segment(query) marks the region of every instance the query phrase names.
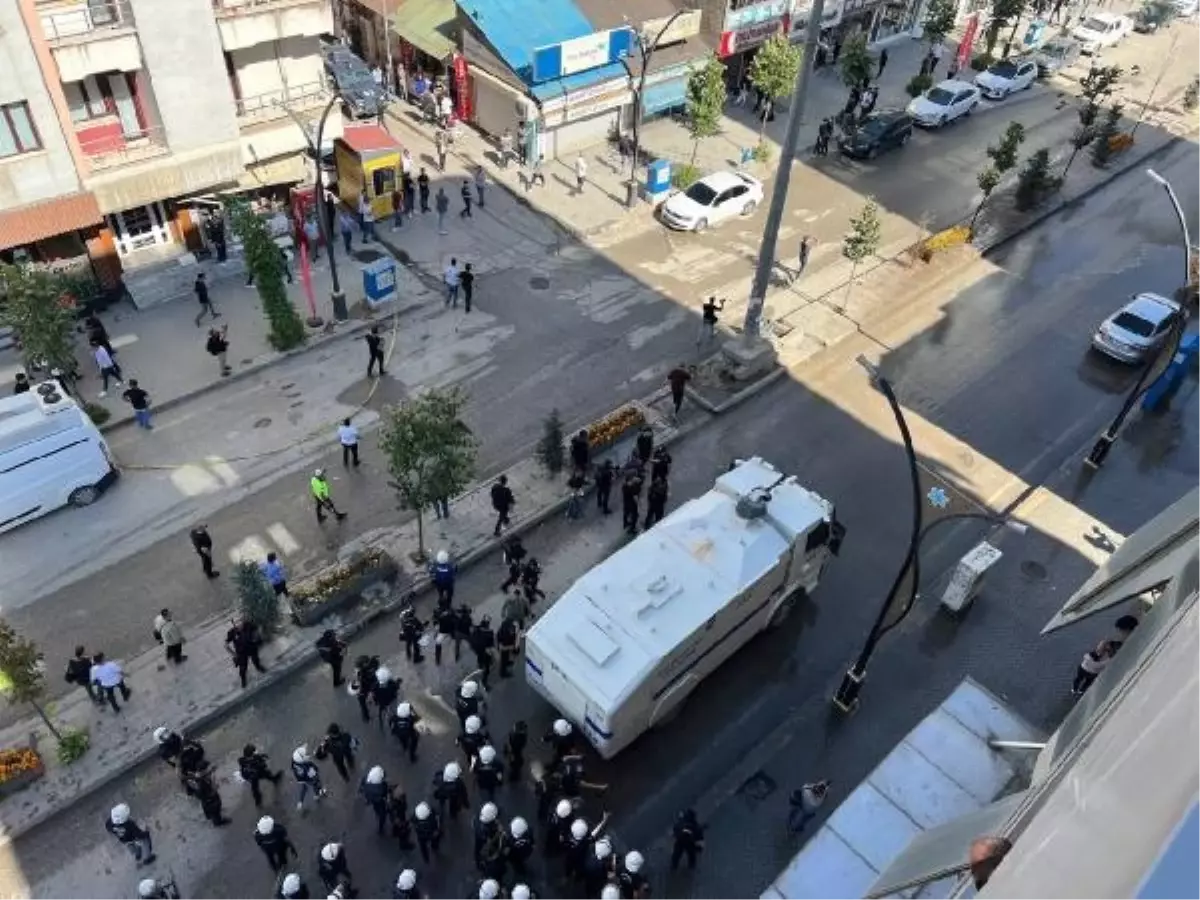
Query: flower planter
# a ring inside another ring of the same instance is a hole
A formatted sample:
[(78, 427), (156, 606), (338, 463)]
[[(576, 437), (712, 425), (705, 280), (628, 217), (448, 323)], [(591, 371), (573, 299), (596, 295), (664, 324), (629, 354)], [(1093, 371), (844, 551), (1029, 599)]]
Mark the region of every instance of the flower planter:
[(340, 563), (299, 584), (291, 595), (292, 617), (298, 626), (306, 627), (319, 623), (325, 616), (352, 606), (360, 600), (364, 591), (382, 582), (393, 583), (398, 575), (399, 567), (389, 555), (381, 551), (373, 550), (354, 557), (345, 563)]
[(27, 748), (0, 751), (0, 772), (7, 772), (7, 777), (0, 781), (0, 799), (3, 799), (24, 789), (42, 777), (45, 771), (44, 763), (34, 750)]
[(601, 452), (611, 447), (632, 431), (642, 428), (646, 423), (645, 414), (635, 406), (624, 406), (600, 420), (588, 426), (589, 443), (592, 453)]

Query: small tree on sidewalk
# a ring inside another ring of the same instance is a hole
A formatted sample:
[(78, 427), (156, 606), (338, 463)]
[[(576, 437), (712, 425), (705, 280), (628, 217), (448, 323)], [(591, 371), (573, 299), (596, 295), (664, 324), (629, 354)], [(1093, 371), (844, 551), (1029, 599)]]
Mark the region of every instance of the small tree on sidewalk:
[(1061, 179), (1053, 178), (1049, 173), (1049, 150), (1042, 148), (1029, 157), (1019, 173), (1015, 199), (1017, 210), (1026, 211), (1033, 209), (1052, 191), (1061, 183)]
[(929, 4), (923, 24), (924, 37), (930, 48), (942, 44), (953, 29), (956, 21), (958, 3), (954, 0), (932, 0)]
[(391, 478), (389, 483), (399, 496), (403, 505), (416, 513), (418, 531), (417, 562), (425, 560), (423, 514), (425, 509), (436, 502), (459, 493), (467, 487), (474, 473), (478, 442), (462, 417), (468, 397), (460, 388), (431, 390), (419, 397), (384, 409), (379, 444), (386, 457)]
[(553, 409), (543, 422), (543, 437), (539, 440), (536, 450), (538, 460), (552, 476), (556, 475), (564, 469), (565, 459), (563, 426), (557, 409)]
[(759, 144), (762, 145), (768, 117), (777, 101), (793, 90), (802, 60), (802, 49), (792, 44), (783, 34), (776, 34), (760, 47), (754, 57), (750, 67), (749, 77), (752, 85), (763, 93), (768, 101), (764, 106), (760, 125)]
[(230, 204), (230, 216), (234, 232), (243, 243), (246, 267), (253, 277), (269, 326), (269, 341), (276, 350), (283, 351), (301, 345), (306, 337), (303, 322), (291, 302), (284, 284), (284, 262), (280, 249), (273, 239), (263, 219), (252, 211), (247, 203), (238, 201)]
[(1080, 79), (1080, 92), (1084, 102), (1077, 111), (1080, 124), (1071, 137), (1072, 152), (1059, 180), (1065, 179), (1079, 152), (1089, 146), (1096, 137), (1097, 129), (1096, 124), (1102, 100), (1111, 94), (1121, 74), (1122, 70), (1117, 66), (1100, 67), (1092, 66), (1087, 75)]
[(988, 147), (986, 152), (992, 164), (978, 175), (977, 182), (983, 196), (971, 220), (970, 227), (973, 232), (977, 220), (985, 204), (1006, 173), (1017, 165), (1019, 148), (1025, 138), (1025, 130), (1022, 124), (1012, 121), (1008, 126), (1000, 142), (996, 145)]
[(1120, 132), (1120, 124), (1123, 111), (1122, 103), (1116, 102), (1107, 111), (1103, 122), (1097, 130), (1091, 149), (1091, 158), (1094, 166), (1102, 168), (1108, 165), (1113, 153), (1112, 141)]
[(68, 292), (68, 282), (60, 275), (23, 266), (0, 264), (0, 325), (12, 328), (20, 340), (22, 359), (27, 370), (43, 365), (47, 372), (56, 368), (68, 373), (74, 369), (74, 329), (76, 316), (73, 299)]
[(278, 626), (281, 617), (278, 599), (262, 571), (256, 563), (248, 560), (243, 560), (238, 563), (235, 575), (235, 582), (240, 611), (243, 618), (255, 624), (264, 635), (272, 633)]
[(839, 60), (839, 70), (842, 81), (849, 88), (862, 88), (871, 80), (875, 73), (876, 63), (869, 51), (866, 35), (860, 32), (845, 40)]
[(688, 169), (693, 171), (700, 141), (717, 135), (720, 131), (721, 121), (726, 100), (725, 67), (714, 54), (707, 62), (704, 67), (693, 71), (688, 78), (686, 92), (686, 118), (689, 134), (693, 141), (693, 147)]
[(44, 657), (33, 642), (17, 633), (8, 622), (0, 619), (0, 677), (3, 681), (2, 689), (12, 704), (30, 704), (58, 743), (58, 759), (64, 764), (71, 764), (85, 753), (90, 743), (87, 730), (80, 729), (62, 730), (52, 721), (47, 712)]
[(843, 311), (848, 305), (850, 294), (859, 265), (877, 252), (881, 244), (882, 230), (878, 205), (873, 199), (868, 199), (861, 211), (849, 221), (850, 229), (843, 242), (843, 255), (852, 261), (851, 275), (848, 282), (843, 307)]

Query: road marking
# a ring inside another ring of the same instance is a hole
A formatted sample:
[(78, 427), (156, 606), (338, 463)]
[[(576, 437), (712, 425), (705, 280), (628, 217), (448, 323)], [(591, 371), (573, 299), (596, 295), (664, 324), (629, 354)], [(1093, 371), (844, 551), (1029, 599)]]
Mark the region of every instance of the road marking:
[(230, 548), (228, 555), (234, 565), (244, 561), (249, 562), (265, 559), (268, 552), (267, 544), (257, 535), (250, 535)]
[(301, 546), (282, 523), (277, 522), (267, 527), (266, 531), (271, 540), (279, 551), (286, 555), (292, 555), (299, 551)]

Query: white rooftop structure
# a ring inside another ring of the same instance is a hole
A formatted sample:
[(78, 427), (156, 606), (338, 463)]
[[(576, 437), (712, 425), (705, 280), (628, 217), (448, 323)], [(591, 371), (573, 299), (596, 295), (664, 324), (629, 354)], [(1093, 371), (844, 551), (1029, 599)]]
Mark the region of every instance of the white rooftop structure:
[[(51, 435), (77, 427), (83, 414), (75, 402), (60, 389), (52, 392), (48, 388), (58, 386), (53, 382), (46, 382), (35, 386), (31, 391), (0, 398), (0, 444), (10, 449), (45, 438)], [(55, 398), (54, 402), (47, 402), (41, 391)], [(73, 414), (65, 415), (69, 410)]]

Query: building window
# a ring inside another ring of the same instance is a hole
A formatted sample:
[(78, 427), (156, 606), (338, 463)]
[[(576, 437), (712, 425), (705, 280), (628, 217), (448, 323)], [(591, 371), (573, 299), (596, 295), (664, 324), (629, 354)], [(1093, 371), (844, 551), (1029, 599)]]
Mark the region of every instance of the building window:
[(22, 102), (0, 106), (0, 158), (36, 151), (42, 148), (41, 141), (30, 115), (28, 103)]

